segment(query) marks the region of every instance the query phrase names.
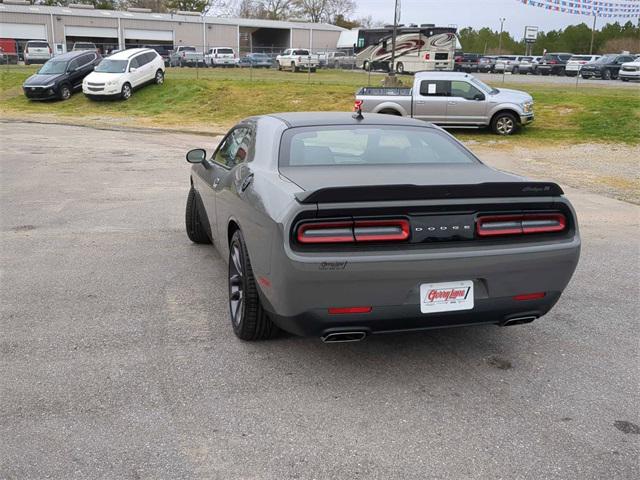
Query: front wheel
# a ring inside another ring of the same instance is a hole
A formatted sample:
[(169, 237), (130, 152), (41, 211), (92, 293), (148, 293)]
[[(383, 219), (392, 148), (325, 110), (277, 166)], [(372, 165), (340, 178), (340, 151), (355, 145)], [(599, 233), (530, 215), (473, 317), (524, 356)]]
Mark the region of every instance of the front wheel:
[(187, 200), (185, 215), (185, 223), (187, 236), (192, 242), (200, 244), (212, 243), (207, 234), (201, 218), (198, 207), (196, 192), (192, 185), (190, 189)]
[(513, 67), (512, 72), (512, 74), (518, 74), (519, 72), (519, 68), (517, 67)]
[(121, 90), (121, 94), (120, 95), (122, 100), (127, 100), (131, 97), (132, 93), (132, 88), (130, 84), (129, 83), (125, 83), (122, 88)]
[(404, 66), (402, 62), (398, 62), (396, 66), (396, 72), (399, 74), (404, 74), (405, 71)]
[(229, 303), (231, 321), (234, 333), (239, 339), (251, 341), (272, 338), (278, 329), (265, 312), (261, 304), (247, 249), (241, 231), (237, 230), (233, 235), (229, 248), (229, 267), (228, 271)]
[(158, 69), (155, 76), (155, 83), (158, 85), (162, 85), (164, 82), (164, 72), (160, 69)]
[(71, 96), (72, 92), (70, 86), (66, 84), (65, 84), (60, 87), (59, 96), (59, 98), (64, 101), (64, 100), (68, 100)]
[(371, 69), (370, 63), (367, 61), (366, 60), (363, 64), (363, 70), (369, 72)]
[(505, 136), (510, 135), (516, 132), (518, 126), (516, 117), (511, 113), (507, 112), (503, 112), (496, 115), (493, 119), (491, 125), (492, 130), (496, 134)]
[(295, 64), (295, 62), (291, 62), (291, 71), (294, 72), (298, 72), (299, 70), (299, 69)]
[(630, 80), (627, 78), (622, 78), (621, 76), (621, 80), (624, 82), (628, 82)]
[(611, 80), (612, 76), (611, 71), (607, 69), (602, 73), (602, 79), (605, 80)]

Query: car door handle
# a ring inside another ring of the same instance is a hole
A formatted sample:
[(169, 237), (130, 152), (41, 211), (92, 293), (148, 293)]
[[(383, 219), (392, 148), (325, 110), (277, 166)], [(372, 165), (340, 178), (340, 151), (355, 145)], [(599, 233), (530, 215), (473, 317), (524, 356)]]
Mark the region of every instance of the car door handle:
[(426, 104), (426, 102), (424, 101), (416, 101), (416, 104), (421, 105)]
[(213, 187), (215, 188), (219, 185), (220, 181), (220, 178), (218, 177), (214, 179), (213, 183)]
[(448, 104), (449, 105), (457, 105), (457, 102), (453, 101), (449, 101)]

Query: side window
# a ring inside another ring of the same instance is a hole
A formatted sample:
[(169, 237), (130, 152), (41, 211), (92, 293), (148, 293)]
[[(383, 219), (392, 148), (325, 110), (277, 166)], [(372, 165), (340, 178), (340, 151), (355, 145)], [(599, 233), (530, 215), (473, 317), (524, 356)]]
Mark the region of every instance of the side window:
[(251, 129), (242, 127), (233, 130), (226, 138), (218, 150), (215, 155), (214, 161), (227, 167), (231, 168), (250, 159), (252, 155), (253, 133)]
[(474, 100), (477, 95), (482, 95), (480, 91), (469, 83), (465, 81), (451, 81), (451, 97), (460, 97), (464, 98), (468, 100)]
[(140, 66), (140, 57), (138, 56), (139, 57), (134, 57), (130, 62), (129, 68), (139, 68)]
[(87, 54), (89, 55), (84, 55), (79, 58), (79, 62), (82, 67), (86, 67), (94, 59), (94, 55), (92, 54)]
[(69, 62), (67, 70), (71, 72), (75, 70), (80, 65), (79, 63), (79, 59), (77, 58)]
[(450, 87), (451, 82), (443, 80), (423, 80), (420, 85), (420, 95), (432, 97), (433, 96), (441, 97), (449, 95)]

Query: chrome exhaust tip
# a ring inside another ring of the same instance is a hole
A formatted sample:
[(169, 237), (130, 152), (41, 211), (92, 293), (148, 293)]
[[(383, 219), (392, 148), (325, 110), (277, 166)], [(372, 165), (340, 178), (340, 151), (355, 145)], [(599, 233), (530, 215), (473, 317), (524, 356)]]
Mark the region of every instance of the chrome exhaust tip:
[(527, 324), (532, 322), (538, 318), (539, 317), (535, 316), (531, 315), (531, 316), (516, 317), (508, 319), (501, 324), (501, 326), (511, 326), (516, 325)]
[(321, 339), (323, 343), (338, 343), (355, 342), (362, 341), (367, 335), (367, 333), (363, 331), (346, 331), (344, 332), (333, 332), (322, 336)]

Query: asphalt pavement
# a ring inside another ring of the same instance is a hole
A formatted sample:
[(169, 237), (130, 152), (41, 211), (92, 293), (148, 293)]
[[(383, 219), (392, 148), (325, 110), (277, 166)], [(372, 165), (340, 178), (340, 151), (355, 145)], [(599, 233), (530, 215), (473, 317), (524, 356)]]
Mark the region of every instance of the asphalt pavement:
[(183, 229), (189, 170), (183, 155), (190, 147), (213, 147), (214, 139), (198, 136), (126, 132), (53, 125), (0, 122), (0, 333), (0, 479), (169, 479), (192, 478), (225, 479), (638, 479), (640, 444), (638, 309), (640, 207), (580, 190), (566, 189), (578, 212), (584, 244), (577, 273), (553, 312), (532, 324), (505, 328), (490, 326), (372, 337), (361, 343), (327, 345), (314, 338), (281, 337), (269, 342), (245, 343), (233, 337), (227, 310), (226, 264), (212, 247), (190, 244)]

